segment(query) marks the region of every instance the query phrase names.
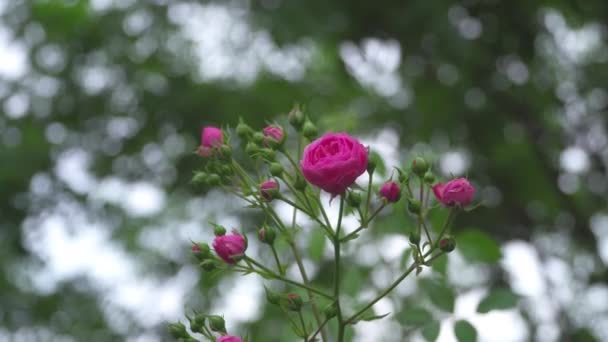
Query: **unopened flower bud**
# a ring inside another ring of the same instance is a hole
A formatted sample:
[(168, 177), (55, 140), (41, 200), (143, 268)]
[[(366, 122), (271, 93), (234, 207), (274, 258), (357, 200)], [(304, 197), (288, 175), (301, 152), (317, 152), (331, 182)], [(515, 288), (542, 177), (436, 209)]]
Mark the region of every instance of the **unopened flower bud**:
[(291, 293), (287, 294), (287, 308), (293, 311), (298, 311), (302, 308), (303, 302), (301, 298), (298, 294), (294, 293)]
[(267, 227), (264, 227), (258, 230), (258, 237), (261, 242), (266, 244), (271, 245), (275, 242), (276, 234), (274, 230)]
[(205, 243), (197, 243), (192, 246), (191, 250), (195, 257), (199, 260), (204, 260), (208, 258), (211, 254), (211, 251), (209, 245)]
[(409, 240), (412, 244), (417, 245), (420, 243), (421, 237), (419, 233), (417, 232), (412, 232), (410, 235)]
[(203, 315), (196, 315), (193, 320), (189, 318), (190, 322), (190, 330), (191, 330), (196, 333), (202, 333), (205, 322), (205, 316)]
[(219, 175), (215, 174), (210, 174), (207, 178), (207, 183), (212, 186), (216, 186), (220, 184), (221, 182), (221, 178)]
[(434, 183), (436, 179), (434, 174), (430, 170), (426, 172), (424, 176), (424, 182), (429, 185)]
[(421, 210), (421, 206), (420, 202), (417, 199), (411, 198), (408, 201), (408, 210), (413, 214), (420, 214)]
[(394, 203), (398, 201), (401, 197), (401, 190), (399, 184), (395, 183), (397, 182), (387, 182), (383, 184), (380, 190), (380, 196), (388, 202), (390, 203)]
[(252, 157), (258, 152), (259, 148), (255, 143), (251, 142), (250, 142), (246, 144), (245, 152), (246, 152), (248, 156)]
[(244, 140), (247, 140), (250, 136), (252, 132), (252, 130), (250, 126), (241, 121), (237, 126), (236, 128), (236, 132), (239, 137)]
[(284, 170), (284, 169), (281, 164), (277, 163), (271, 163), (270, 166), (270, 171), (272, 175), (276, 177), (280, 177), (282, 174)]
[(354, 208), (356, 208), (360, 206), (362, 200), (361, 195), (359, 192), (349, 192), (346, 199), (348, 205)]
[(265, 138), (264, 140), (264, 144), (269, 147), (274, 148), (280, 147), (285, 142), (286, 138), (284, 131), (280, 126), (275, 125), (271, 125), (263, 128), (263, 133)]
[(197, 184), (206, 185), (207, 183), (208, 174), (204, 172), (196, 172), (193, 177), (192, 179), (192, 183)]
[(412, 171), (417, 175), (422, 178), (429, 168), (429, 165), (425, 159), (421, 157), (417, 157), (413, 160), (412, 165)]
[(173, 338), (178, 339), (183, 338), (187, 338), (190, 336), (189, 335), (184, 324), (177, 322), (178, 323), (173, 323), (168, 325), (168, 329), (169, 333)]
[(263, 144), (264, 140), (264, 134), (260, 132), (255, 132), (253, 135), (253, 140), (256, 144), (261, 146)]
[(267, 148), (263, 148), (259, 150), (259, 151), (264, 159), (268, 161), (274, 161), (276, 158), (276, 153), (274, 150)]
[(305, 190), (307, 184), (304, 178), (299, 174), (298, 174), (294, 182), (294, 188), (299, 191), (301, 191)]
[(375, 157), (373, 155), (368, 157), (367, 171), (369, 175), (373, 174), (377, 166), (377, 162)]
[(409, 177), (407, 172), (402, 170), (398, 168), (397, 167), (398, 175), (398, 180), (400, 184), (403, 184), (407, 182)]
[(311, 140), (315, 139), (318, 135), (318, 130), (316, 126), (309, 120), (307, 120), (304, 124), (302, 131), (303, 135), (310, 140)]
[(276, 180), (271, 179), (264, 182), (260, 185), (260, 194), (264, 200), (268, 202), (271, 201), (276, 198), (279, 194), (279, 184)]
[(299, 106), (295, 106), (290, 112), (288, 115), (288, 120), (291, 125), (298, 131), (300, 131), (301, 130), (304, 123), (305, 119), (304, 115), (300, 109)]
[(234, 230), (232, 234), (229, 234), (215, 237), (213, 243), (213, 248), (218, 256), (228, 264), (234, 264), (241, 260), (244, 256), (248, 243), (246, 237)]
[(214, 235), (217, 236), (222, 236), (226, 234), (226, 228), (220, 225), (214, 225)]
[(232, 148), (228, 145), (223, 145), (220, 147), (220, 151), (222, 158), (229, 159), (232, 155)]
[(332, 303), (331, 302), (328, 306), (327, 305), (323, 311), (324, 314), (327, 320), (328, 319), (335, 317), (337, 314), (337, 307), (335, 303), (336, 302)]
[(223, 176), (230, 176), (234, 174), (234, 171), (232, 167), (228, 165), (222, 165), (221, 167), (221, 171)]
[(214, 261), (209, 259), (205, 259), (207, 260), (203, 260), (200, 264), (200, 267), (205, 271), (210, 272), (216, 269), (216, 265)]
[(208, 317), (209, 321), (209, 326), (212, 331), (217, 332), (226, 333), (225, 322), (225, 321), (222, 316), (214, 315)]
[(281, 297), (279, 293), (273, 291), (265, 287), (266, 299), (267, 297), (268, 302), (274, 305), (278, 305), (280, 302)]
[(438, 246), (441, 250), (447, 253), (451, 252), (455, 249), (456, 243), (454, 238), (450, 236), (446, 236), (439, 240)]

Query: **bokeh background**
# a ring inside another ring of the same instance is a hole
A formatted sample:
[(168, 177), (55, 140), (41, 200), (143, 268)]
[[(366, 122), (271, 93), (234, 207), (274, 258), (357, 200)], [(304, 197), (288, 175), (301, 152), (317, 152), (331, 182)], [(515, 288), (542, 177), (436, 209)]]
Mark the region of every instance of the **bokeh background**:
[[(480, 341), (608, 341), (608, 138), (607, 134), (608, 4), (605, 0), (326, 1), (322, 0), (199, 1), (163, 0), (0, 0), (0, 261), (0, 341), (168, 341), (165, 324), (195, 310), (224, 314), (230, 331), (251, 337), (252, 341), (295, 341), (278, 310), (264, 304), (262, 281), (254, 277), (205, 277), (189, 256), (189, 241), (211, 239), (210, 219), (252, 233), (261, 218), (240, 209), (243, 204), (221, 193), (194, 186), (189, 181), (201, 161), (194, 153), (203, 124), (235, 125), (241, 116), (257, 129), (272, 120), (282, 121), (295, 102), (301, 104), (322, 130), (346, 130), (358, 136), (386, 159), (387, 167), (406, 163), (419, 153), (433, 161), (439, 176), (468, 175), (476, 184), (481, 207), (471, 214), (458, 216), (454, 230), (460, 249), (436, 270), (448, 285), (427, 296), (416, 279), (405, 282), (394, 295), (375, 306), (378, 313), (393, 312), (388, 319), (357, 325), (354, 341), (417, 341), (437, 333), (440, 341), (472, 341), (470, 328), (454, 333), (455, 320), (470, 321)], [(352, 300), (369, 298), (399, 273), (411, 225), (399, 205), (345, 253), (353, 264), (345, 290)], [(312, 229), (304, 229), (299, 244), (312, 256), (305, 261), (315, 281), (329, 280), (330, 250)], [(251, 254), (267, 259), (268, 253), (252, 241)], [(502, 310), (485, 312), (479, 301)], [(426, 270), (423, 277), (438, 276)]]

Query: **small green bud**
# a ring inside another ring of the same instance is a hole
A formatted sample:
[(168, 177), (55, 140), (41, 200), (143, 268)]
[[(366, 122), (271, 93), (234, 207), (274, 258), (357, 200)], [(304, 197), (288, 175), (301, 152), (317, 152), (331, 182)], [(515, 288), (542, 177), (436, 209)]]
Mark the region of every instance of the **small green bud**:
[(251, 157), (255, 156), (259, 150), (259, 148), (255, 143), (251, 142), (247, 143), (245, 150), (246, 153)]
[(371, 154), (368, 158), (368, 162), (367, 169), (368, 174), (373, 174), (377, 166), (377, 162), (376, 158), (372, 155)]
[(222, 158), (229, 159), (232, 155), (232, 148), (228, 145), (223, 145), (220, 147), (220, 151)]
[[(206, 316), (202, 314), (197, 314), (191, 324), (191, 330), (195, 330), (192, 328), (192, 324), (197, 325), (195, 326), (201, 327), (201, 329), (202, 331), (202, 328), (205, 324), (206, 318)], [(200, 332), (200, 331), (194, 331), (196, 332)]]
[(208, 184), (207, 183), (207, 179), (208, 175), (204, 172), (196, 172), (193, 177), (192, 179), (192, 183), (204, 185)]
[(253, 140), (256, 144), (261, 145), (263, 144), (264, 140), (264, 134), (260, 132), (255, 132), (253, 135)]
[(360, 206), (362, 200), (361, 195), (359, 192), (349, 192), (346, 199), (348, 205), (354, 208), (356, 208)]
[(220, 225), (214, 225), (214, 235), (217, 236), (222, 236), (226, 234), (226, 228)]
[(309, 120), (307, 120), (304, 124), (302, 131), (303, 135), (310, 140), (312, 140), (316, 138), (318, 134), (318, 130), (316, 126)]
[(454, 238), (448, 235), (441, 239), (438, 244), (439, 248), (443, 251), (447, 253), (451, 252), (455, 249), (456, 243)]
[(408, 210), (413, 214), (420, 214), (421, 210), (421, 205), (419, 201), (413, 198), (409, 198), (411, 199), (408, 199)]
[(173, 338), (177, 339), (184, 338), (184, 339), (190, 337), (186, 329), (185, 325), (179, 322), (175, 323), (169, 324), (168, 329), (169, 333)]
[(266, 297), (269, 303), (270, 303), (274, 305), (278, 305), (280, 303), (281, 295), (265, 287)]
[(263, 148), (258, 151), (262, 154), (262, 156), (263, 158), (268, 161), (274, 161), (276, 158), (276, 153), (274, 150), (267, 148)]
[(232, 176), (234, 173), (234, 171), (232, 167), (228, 165), (222, 165), (221, 168), (221, 172), (223, 176)]
[(412, 244), (417, 245), (420, 243), (421, 237), (419, 233), (417, 232), (412, 232), (410, 235), (409, 240)]
[(328, 306), (327, 305), (323, 311), (323, 312), (326, 318), (329, 319), (335, 317), (337, 314), (337, 307), (335, 303), (330, 303)]
[(220, 316), (214, 315), (208, 317), (209, 321), (209, 326), (212, 331), (226, 333), (225, 322), (225, 320)]
[(288, 120), (291, 125), (298, 131), (300, 131), (301, 130), (304, 123), (305, 119), (304, 115), (300, 109), (297, 105), (289, 112), (288, 116)]
[(200, 264), (200, 267), (205, 271), (210, 272), (216, 269), (216, 265), (214, 261), (210, 259), (205, 259), (207, 260), (203, 260)]
[(270, 171), (272, 175), (276, 177), (280, 177), (282, 174), (284, 170), (284, 169), (281, 164), (277, 163), (271, 163), (270, 166)]
[(429, 168), (429, 165), (425, 159), (421, 157), (417, 157), (413, 160), (412, 165), (412, 171), (417, 175), (422, 178)]
[(206, 259), (210, 257), (211, 255), (211, 251), (209, 245), (205, 243), (197, 243), (192, 246), (192, 251), (194, 255), (197, 259), (201, 261)]
[(287, 294), (287, 306), (289, 310), (294, 311), (300, 311), (301, 308), (303, 304), (303, 302), (301, 298), (298, 294), (294, 293), (291, 293)]
[(212, 186), (216, 186), (220, 184), (221, 184), (221, 178), (219, 175), (215, 174), (210, 174), (207, 179), (207, 183)]
[(409, 177), (406, 171), (400, 170), (402, 169), (397, 168), (398, 174), (398, 179), (399, 183), (403, 184), (407, 182)]
[(424, 176), (424, 182), (430, 185), (434, 183), (436, 179), (434, 174), (430, 171), (430, 170), (426, 172)]
[(294, 182), (294, 188), (299, 191), (304, 191), (307, 185), (307, 183), (305, 179), (299, 174), (298, 174)]
[(250, 136), (252, 132), (252, 128), (243, 122), (241, 122), (237, 125), (236, 130), (236, 132), (239, 137), (244, 140), (247, 140)]
[(262, 227), (258, 232), (258, 237), (261, 242), (266, 244), (271, 245), (275, 242), (276, 234), (274, 230), (267, 227)]

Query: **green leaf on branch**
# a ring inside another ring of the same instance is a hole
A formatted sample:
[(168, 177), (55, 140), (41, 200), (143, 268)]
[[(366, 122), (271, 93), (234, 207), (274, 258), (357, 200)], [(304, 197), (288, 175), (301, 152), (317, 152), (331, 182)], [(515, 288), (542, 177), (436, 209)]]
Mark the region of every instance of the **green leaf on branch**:
[(447, 269), (447, 265), (448, 257), (447, 255), (443, 255), (434, 260), (431, 265), (431, 268), (435, 271), (444, 276), (446, 275)]
[(440, 322), (434, 320), (423, 326), (421, 330), (421, 334), (427, 341), (432, 342), (436, 340), (439, 335), (440, 329)]
[(403, 322), (405, 325), (419, 327), (432, 320), (433, 318), (432, 314), (425, 309), (420, 307), (407, 307), (399, 314), (399, 320)]
[(426, 279), (421, 279), (420, 284), (424, 290), (428, 295), (432, 303), (439, 308), (445, 311), (450, 312), (454, 311), (455, 296), (454, 291), (444, 282), (436, 280)]
[(311, 232), (309, 241), (308, 246), (308, 250), (310, 257), (313, 261), (317, 263), (322, 260), (326, 242), (325, 233), (320, 227), (319, 229), (315, 229)]
[(519, 296), (510, 290), (505, 288), (497, 289), (492, 291), (478, 304), (477, 308), (477, 312), (482, 313), (486, 313), (493, 310), (503, 310), (512, 308), (516, 306), (519, 300)]
[(454, 328), (454, 332), (456, 337), (459, 342), (477, 342), (477, 332), (474, 326), (465, 320), (460, 320), (455, 323)]
[(358, 320), (361, 321), (372, 321), (384, 318), (390, 314), (390, 312), (385, 314), (379, 315), (375, 315), (371, 313), (365, 314)]
[(456, 243), (457, 248), (464, 257), (470, 261), (492, 263), (499, 261), (502, 255), (499, 244), (485, 233), (478, 230), (472, 230), (472, 229), (463, 232), (457, 236)]

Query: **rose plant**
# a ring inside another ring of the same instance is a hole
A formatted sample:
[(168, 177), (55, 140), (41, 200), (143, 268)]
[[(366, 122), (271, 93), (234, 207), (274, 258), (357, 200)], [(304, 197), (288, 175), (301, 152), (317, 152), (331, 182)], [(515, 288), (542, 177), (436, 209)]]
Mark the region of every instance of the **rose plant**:
[[(467, 179), (460, 178), (444, 182), (437, 182), (429, 164), (424, 158), (418, 157), (406, 168), (395, 167), (398, 180), (387, 179), (377, 189), (373, 178), (378, 162), (370, 150), (351, 134), (344, 132), (334, 133), (328, 132), (317, 138), (317, 127), (296, 107), (287, 118), (293, 129), (294, 146), (288, 145), (286, 129), (277, 124), (270, 125), (258, 133), (241, 121), (234, 131), (210, 127), (203, 128), (201, 145), (198, 150), (203, 162), (202, 170), (195, 173), (193, 182), (209, 187), (218, 187), (232, 194), (263, 214), (264, 224), (255, 228), (238, 227), (242, 230), (226, 235), (226, 228), (211, 223), (215, 236), (211, 249), (207, 243), (195, 243), (190, 249), (203, 272), (231, 272), (260, 275), (267, 281), (266, 296), (267, 301), (282, 310), (295, 335), (305, 341), (345, 341), (347, 330), (361, 321), (380, 319), (386, 315), (374, 315), (371, 309), (376, 303), (387, 296), (409, 275), (418, 274), (455, 248), (456, 240), (449, 234), (456, 213), (469, 210), (476, 190)], [(407, 210), (416, 228), (408, 232), (412, 254), (406, 259), (410, 264), (374, 297), (357, 307), (345, 306), (342, 296), (344, 271), (343, 247), (355, 240), (374, 224), (375, 220), (385, 214), (385, 208), (396, 206), (402, 197), (406, 199), (401, 210)], [(297, 242), (301, 229), (297, 226), (296, 214), (305, 215), (320, 229), (333, 248), (333, 280), (330, 287), (312, 282), (303, 265), (303, 255)], [(248, 340), (227, 333), (223, 316), (195, 313), (194, 317), (188, 317), (190, 329), (181, 323), (174, 323), (169, 326), (170, 335), (185, 341), (197, 341), (197, 335), (214, 342), (238, 342)], [(273, 265), (247, 255), (248, 238), (252, 234), (256, 234), (260, 244), (271, 251)], [(265, 166), (254, 177), (232, 153), (233, 148), (242, 149), (238, 156), (246, 156)], [(337, 220), (332, 222), (321, 199), (322, 192), (330, 194), (332, 201), (338, 201), (339, 213)], [(276, 202), (282, 202), (292, 207), (294, 219), (290, 222), (284, 222), (277, 213)], [(293, 259), (300, 274), (300, 279), (294, 279), (286, 274), (288, 256)], [(356, 216), (360, 226), (347, 232), (343, 226), (343, 219), (349, 215)], [(431, 221), (432, 213), (447, 210), (447, 216), (440, 225)], [(272, 289), (271, 283), (283, 283), (288, 292)], [(235, 132), (241, 145), (233, 144), (231, 132)], [(275, 247), (278, 241), (288, 247), (280, 251)], [(360, 178), (364, 179), (360, 185), (355, 182)]]

